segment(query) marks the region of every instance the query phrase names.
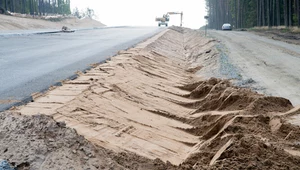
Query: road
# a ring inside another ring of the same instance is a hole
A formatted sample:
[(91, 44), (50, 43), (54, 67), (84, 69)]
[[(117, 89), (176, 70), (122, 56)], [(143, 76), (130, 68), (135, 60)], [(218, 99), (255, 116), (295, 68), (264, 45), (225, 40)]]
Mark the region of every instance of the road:
[(0, 39), (0, 111), (7, 109), (14, 105), (31, 100), (31, 94), (45, 90), (51, 86), (75, 74), (76, 71), (80, 70), (82, 71), (88, 68), (90, 64), (101, 62), (114, 55), (120, 50), (128, 48), (149, 37), (163, 30), (165, 28), (149, 27), (122, 27), (118, 28), (109, 28), (77, 31), (74, 33), (62, 33), (54, 34), (14, 36), (1, 34)]
[(255, 87), (260, 86), (265, 94), (270, 95), (283, 97), (288, 99), (295, 105), (300, 105), (300, 46), (286, 43), (285, 42), (273, 40), (268, 38), (256, 35), (250, 32), (226, 31), (210, 31), (210, 35), (221, 41), (221, 44), (225, 44), (225, 49), (223, 49), (227, 54), (230, 60), (240, 71), (243, 78), (244, 79), (252, 78), (255, 82)]

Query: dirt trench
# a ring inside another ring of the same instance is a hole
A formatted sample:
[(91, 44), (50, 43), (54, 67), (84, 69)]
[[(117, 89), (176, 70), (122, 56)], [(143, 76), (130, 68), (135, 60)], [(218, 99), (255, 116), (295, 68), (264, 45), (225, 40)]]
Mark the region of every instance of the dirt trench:
[(208, 71), (213, 64), (209, 59), (218, 57), (218, 52), (214, 46), (215, 40), (204, 38), (201, 32), (183, 28), (173, 27), (130, 49), (122, 52), (105, 63), (94, 67), (74, 80), (64, 82), (62, 86), (50, 90), (27, 105), (12, 109), (9, 113), (2, 113), (0, 118), (0, 152), (4, 151), (0, 159), (4, 159), (20, 169), (37, 169), (41, 167), (48, 169), (59, 167), (70, 169), (219, 169), (297, 169), (300, 162), (299, 138), (300, 132), (299, 128), (286, 122), (286, 118), (300, 113), (299, 108), (294, 108), (289, 100), (283, 98), (263, 95), (248, 89), (233, 86), (230, 81), (215, 78), (205, 79), (196, 74), (200, 70)]

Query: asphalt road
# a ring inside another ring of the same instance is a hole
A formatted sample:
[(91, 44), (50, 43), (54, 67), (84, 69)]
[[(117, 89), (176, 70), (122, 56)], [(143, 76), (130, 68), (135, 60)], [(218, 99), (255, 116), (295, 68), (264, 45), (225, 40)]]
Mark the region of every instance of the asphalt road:
[(40, 92), (47, 89), (51, 86), (74, 75), (76, 71), (80, 70), (82, 71), (88, 68), (90, 64), (101, 62), (114, 55), (120, 50), (128, 48), (149, 37), (150, 37), (164, 29), (155, 27), (121, 27), (117, 28), (111, 28), (77, 31), (74, 33), (63, 33), (36, 35), (22, 35), (0, 34), (0, 111), (6, 110), (14, 105), (31, 100), (31, 94), (35, 92)]
[(237, 67), (244, 80), (252, 78), (255, 82), (250, 86), (256, 87), (257, 90), (268, 95), (284, 97), (290, 100), (295, 106), (300, 104), (300, 46), (286, 43), (281, 41), (277, 41), (266, 37), (256, 35), (250, 32), (232, 31), (210, 31), (210, 35), (221, 41), (221, 44), (225, 44), (225, 49), (223, 49), (227, 54), (231, 63)]

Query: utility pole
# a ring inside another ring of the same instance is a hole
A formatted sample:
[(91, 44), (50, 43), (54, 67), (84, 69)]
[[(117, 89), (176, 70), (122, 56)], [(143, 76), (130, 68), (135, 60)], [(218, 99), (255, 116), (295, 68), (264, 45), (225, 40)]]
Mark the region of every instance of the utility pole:
[(180, 16), (181, 14), (181, 18), (180, 27), (182, 27), (183, 16), (183, 12), (181, 12)]

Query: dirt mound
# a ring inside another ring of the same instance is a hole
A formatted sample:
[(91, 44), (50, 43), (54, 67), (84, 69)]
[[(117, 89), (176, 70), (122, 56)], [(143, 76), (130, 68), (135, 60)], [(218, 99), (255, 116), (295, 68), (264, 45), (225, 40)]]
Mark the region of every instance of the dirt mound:
[(198, 100), (192, 103), (186, 103), (182, 105), (189, 107), (195, 108), (196, 110), (193, 114), (205, 111), (211, 111), (215, 110), (222, 111), (245, 110), (257, 114), (257, 113), (274, 112), (285, 112), (293, 108), (293, 107), (290, 101), (286, 99), (278, 97), (267, 97), (245, 88), (234, 87), (228, 80), (224, 80), (213, 78), (206, 81), (202, 81), (185, 85), (180, 87), (181, 89), (190, 91), (190, 94), (184, 96), (190, 98)]
[(279, 148), (268, 143), (263, 142), (261, 139), (254, 136), (240, 136), (234, 144), (224, 152), (220, 158), (221, 161), (218, 161), (215, 166), (219, 167), (223, 166), (224, 167), (239, 169), (269, 169), (267, 168), (276, 169), (297, 169), (300, 162), (300, 158), (295, 158), (287, 153), (285, 153), (283, 149)]
[[(200, 136), (203, 141), (197, 147), (198, 152), (190, 156), (182, 165), (191, 166), (195, 169), (218, 169), (222, 168), (229, 169), (290, 169), (297, 169), (297, 166), (300, 162), (298, 142), (300, 130), (292, 125), (285, 123), (283, 119), (276, 117), (271, 117), (264, 115), (247, 115), (243, 113), (238, 114), (216, 115), (205, 115), (188, 122), (195, 126), (195, 128), (187, 130), (189, 132)], [(273, 126), (274, 119), (280, 122), (278, 127), (274, 131)], [(290, 153), (296, 153), (296, 157)]]
[[(241, 135), (233, 139), (234, 142), (220, 155), (219, 160), (215, 162), (212, 166), (209, 166), (210, 162), (214, 155), (214, 154), (208, 151), (196, 154), (189, 158), (189, 160), (185, 163), (192, 166), (195, 169), (298, 169), (298, 166), (300, 159), (288, 154), (284, 150), (264, 142), (260, 139), (254, 136), (245, 136)], [(200, 157), (202, 159), (199, 161)]]
[(172, 168), (174, 165), (166, 164), (159, 160), (151, 160), (129, 153), (115, 153), (100, 147), (94, 146), (82, 136), (78, 135), (75, 129), (67, 128), (65, 123), (54, 121), (51, 117), (43, 115), (25, 116), (14, 113), (0, 113), (0, 150), (1, 154), (0, 158), (8, 161), (13, 166), (18, 169), (60, 169), (62, 166), (65, 169), (142, 169), (167, 169), (167, 167)]
[(1, 24), (0, 26), (0, 30), (27, 30), (48, 29), (55, 29), (59, 30), (64, 26), (66, 26), (72, 29), (87, 28), (101, 27), (105, 26), (105, 25), (98, 21), (90, 19), (90, 18), (79, 19), (74, 17), (70, 18), (61, 19), (57, 21), (50, 21), (43, 19), (28, 18), (18, 17), (12, 16), (0, 15), (0, 20)]

